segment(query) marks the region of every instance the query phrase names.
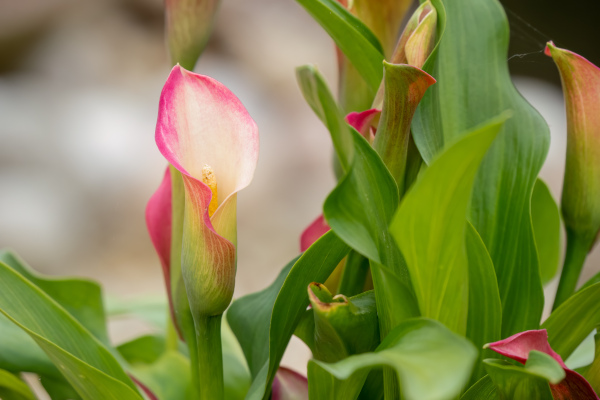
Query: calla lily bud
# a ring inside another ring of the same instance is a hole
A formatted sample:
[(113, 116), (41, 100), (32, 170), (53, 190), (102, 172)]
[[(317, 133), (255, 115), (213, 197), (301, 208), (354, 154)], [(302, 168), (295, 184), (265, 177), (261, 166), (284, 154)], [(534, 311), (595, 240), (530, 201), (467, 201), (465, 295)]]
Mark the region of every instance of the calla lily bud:
[(336, 362), (351, 355), (372, 351), (378, 346), (380, 337), (377, 319), (377, 314), (374, 291), (364, 292), (356, 296), (349, 298), (341, 294), (333, 296), (324, 284), (311, 283), (308, 288), (308, 293), (314, 316), (314, 345), (312, 350), (316, 359), (327, 362)]
[(173, 64), (180, 64), (188, 69), (192, 69), (207, 43), (213, 27), (213, 20), (219, 4), (219, 0), (165, 0), (166, 22), (166, 34), (168, 46)]
[(161, 94), (156, 132), (156, 142), (160, 151), (170, 164), (180, 172), (183, 178), (185, 194), (185, 206), (183, 228), (181, 270), (193, 318), (221, 315), (230, 303), (233, 293), (236, 268), (236, 253), (237, 237), (236, 214), (237, 192), (247, 186), (252, 179), (258, 158), (258, 131), (256, 125), (238, 98), (220, 83), (208, 77), (192, 73), (177, 65), (172, 70)]
[(546, 54), (551, 56), (559, 69), (564, 93), (567, 112), (567, 154), (561, 205), (566, 227), (582, 237), (595, 238), (600, 228), (600, 69), (584, 58), (570, 51), (555, 47), (553, 43), (549, 42), (546, 48)]
[(421, 69), (431, 53), (435, 45), (437, 24), (437, 12), (430, 1), (426, 1), (415, 11), (406, 26), (398, 42), (391, 58), (390, 62), (394, 64), (408, 64)]

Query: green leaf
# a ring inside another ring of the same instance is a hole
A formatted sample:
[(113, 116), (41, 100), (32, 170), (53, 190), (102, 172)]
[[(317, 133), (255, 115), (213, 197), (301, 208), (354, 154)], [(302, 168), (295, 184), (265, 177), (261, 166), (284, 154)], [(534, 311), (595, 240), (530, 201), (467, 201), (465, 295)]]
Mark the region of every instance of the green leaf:
[(497, 390), (500, 399), (516, 399), (549, 400), (553, 399), (549, 383), (557, 384), (565, 378), (565, 372), (558, 362), (548, 355), (534, 350), (529, 353), (529, 356), (525, 366), (515, 365), (503, 360), (498, 360), (492, 359), (484, 361), (486, 369)]
[(40, 381), (42, 385), (52, 400), (80, 400), (81, 398), (72, 386), (62, 377), (58, 379), (46, 376), (40, 376)]
[(334, 233), (330, 231), (317, 240), (301, 257), (286, 266), (273, 284), (263, 291), (249, 295), (235, 301), (227, 313), (227, 319), (243, 350), (253, 378), (252, 385), (246, 397), (249, 400), (268, 399), (273, 378), (289, 341), (309, 302), (306, 289), (312, 281), (324, 282), (341, 260), (350, 250)]
[(161, 355), (153, 364), (138, 364), (132, 368), (135, 377), (147, 387), (159, 400), (177, 400), (192, 399), (192, 392), (191, 379), (189, 360), (179, 353), (174, 351), (169, 351)]
[(593, 389), (598, 393), (600, 392), (600, 334), (596, 334), (594, 338), (595, 346), (594, 356), (594, 360), (587, 370), (583, 374), (585, 379), (589, 382)]
[[(465, 339), (453, 333), (438, 322), (423, 318), (406, 320), (392, 330), (375, 352), (352, 356), (336, 363), (330, 364), (314, 360), (309, 361), (309, 395), (320, 395), (313, 398), (344, 399), (356, 398), (366, 372), (373, 368), (390, 367), (395, 370), (404, 396), (407, 400), (416, 399), (422, 400), (433, 399), (439, 400), (456, 398), (468, 380), (477, 355), (476, 348)], [(347, 381), (346, 392), (341, 394), (323, 391), (334, 379)], [(312, 380), (312, 376), (320, 367), (331, 375), (330, 381), (321, 380), (316, 382)], [(318, 393), (313, 387), (319, 388)]]
[[(507, 110), (513, 110), (513, 116), (505, 125), (484, 160), (477, 176), (470, 209), (470, 220), (481, 236), (492, 258), (496, 272), (504, 314), (512, 317), (503, 319), (502, 336), (506, 337), (518, 332), (539, 327), (544, 300), (531, 219), (530, 203), (532, 190), (549, 147), (549, 131), (546, 123), (536, 110), (520, 95), (511, 82), (506, 60), (509, 35), (508, 22), (498, 0), (454, 0), (444, 2), (447, 20), (447, 25), (439, 46), (431, 73), (438, 81), (426, 94), (414, 118), (412, 127), (416, 143), (426, 162), (430, 163), (434, 155), (469, 129)], [(430, 148), (433, 142), (440, 148)]]
[(35, 400), (35, 397), (25, 382), (24, 382), (16, 376), (9, 372), (5, 370), (0, 369), (0, 399), (11, 400)]
[(251, 384), (251, 377), (244, 355), (243, 351), (228, 323), (226, 318), (222, 323), (222, 346), (224, 375), (225, 395), (225, 399), (230, 400), (243, 400)]
[(339, 48), (343, 52), (366, 82), (373, 93), (377, 91), (383, 76), (383, 51), (377, 38), (360, 20), (352, 15), (336, 0), (297, 0), (327, 32), (335, 42)]
[(329, 131), (332, 139), (333, 145), (343, 170), (347, 171), (351, 164), (354, 152), (354, 142), (350, 130), (343, 115), (339, 111), (336, 103), (323, 78), (317, 70), (312, 66), (303, 66), (296, 69), (296, 75), (302, 92), (305, 99), (318, 117), (325, 125)]
[[(468, 263), (469, 297), (467, 328), (467, 337), (480, 349), (487, 343), (491, 343), (501, 339), (502, 310), (495, 272), (492, 261), (482, 240), (472, 225), (468, 222), (465, 241)], [(498, 356), (490, 349), (481, 350), (472, 378), (471, 383), (480, 378), (485, 374), (483, 365), (481, 361), (485, 358), (493, 358)]]
[(551, 346), (563, 359), (567, 359), (578, 346), (600, 323), (600, 283), (596, 283), (576, 293), (559, 306), (542, 325), (542, 328), (547, 329), (548, 333), (548, 339)]
[(137, 318), (150, 324), (164, 332), (167, 328), (167, 319), (165, 316), (168, 312), (168, 302), (166, 297), (158, 296), (146, 296), (125, 300), (110, 296), (107, 296), (105, 302), (107, 316), (111, 318), (129, 317), (132, 316)]
[(117, 347), (118, 351), (129, 364), (151, 364), (157, 361), (160, 356), (165, 352), (166, 346), (166, 342), (164, 337), (160, 335), (144, 335), (122, 344)]
[(496, 119), (468, 134), (436, 158), (404, 198), (390, 227), (390, 231), (398, 243), (407, 264), (418, 301), (421, 315), (438, 320), (457, 333), (466, 334), (467, 323), (469, 282), (469, 270), (465, 248), (465, 235), (467, 210), (474, 180), (481, 161), (506, 120), (506, 115)]
[(105, 313), (102, 298), (102, 290), (99, 284), (91, 280), (79, 278), (60, 278), (44, 275), (35, 271), (15, 254), (8, 250), (1, 250), (0, 255), (0, 262), (3, 262), (43, 291), (50, 297), (59, 304), (91, 333), (105, 345), (109, 345)]
[(460, 399), (463, 400), (497, 400), (499, 399), (496, 388), (488, 374), (478, 381), (466, 391)]
[(99, 398), (120, 400), (141, 399), (134, 384), (108, 349), (58, 304), (38, 288), (4, 263), (0, 262), (0, 311), (29, 334), (46, 353), (77, 392), (85, 399), (95, 400)]
[(560, 258), (561, 240), (560, 231), (560, 213), (557, 205), (552, 196), (548, 187), (541, 179), (537, 179), (533, 191), (531, 201), (531, 208), (533, 227), (536, 245), (538, 253), (541, 279), (544, 284), (548, 283), (556, 274)]

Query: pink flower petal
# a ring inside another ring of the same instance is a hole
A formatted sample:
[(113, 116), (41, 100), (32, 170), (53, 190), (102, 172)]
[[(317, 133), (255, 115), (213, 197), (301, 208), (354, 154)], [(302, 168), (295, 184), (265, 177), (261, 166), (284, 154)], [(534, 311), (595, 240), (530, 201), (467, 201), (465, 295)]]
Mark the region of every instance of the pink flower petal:
[(294, 371), (284, 367), (279, 367), (274, 379), (272, 386), (272, 400), (308, 400), (308, 383), (307, 378)]
[(521, 363), (525, 364), (531, 350), (536, 350), (547, 354), (554, 358), (563, 368), (567, 368), (559, 354), (553, 351), (548, 342), (548, 335), (546, 329), (540, 330), (532, 330), (519, 333), (500, 341), (488, 344), (484, 347), (489, 348), (498, 353)]
[(349, 113), (346, 117), (346, 121), (360, 133), (364, 137), (368, 140), (371, 140), (371, 129), (373, 120), (380, 115), (381, 112), (382, 111), (374, 108), (365, 111), (359, 112), (353, 112)]
[(172, 320), (180, 336), (181, 334), (176, 322), (171, 290), (170, 262), (171, 248), (172, 216), (172, 198), (171, 175), (167, 166), (162, 182), (148, 202), (145, 214), (147, 228), (152, 242), (161, 262), (167, 293)]
[(575, 371), (565, 368), (566, 376), (564, 380), (558, 384), (550, 384), (550, 387), (554, 400), (597, 400), (599, 398), (587, 380)]
[(330, 229), (322, 214), (314, 220), (304, 231), (301, 236), (300, 241), (300, 251), (302, 252), (306, 251), (309, 247), (323, 235), (329, 231)]

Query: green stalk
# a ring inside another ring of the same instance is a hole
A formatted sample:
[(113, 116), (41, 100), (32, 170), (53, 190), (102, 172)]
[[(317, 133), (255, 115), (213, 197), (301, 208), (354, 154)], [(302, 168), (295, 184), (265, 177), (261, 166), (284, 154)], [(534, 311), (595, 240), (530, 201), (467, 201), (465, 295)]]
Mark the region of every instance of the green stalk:
[(555, 299), (553, 306), (553, 310), (557, 308), (572, 295), (575, 291), (578, 280), (589, 251), (595, 238), (575, 233), (572, 229), (567, 228), (567, 247), (566, 254)]
[(195, 318), (197, 353), (197, 373), (195, 376), (196, 380), (199, 385), (200, 400), (224, 400), (224, 389), (223, 362), (221, 338), (221, 325), (222, 315), (216, 316)]

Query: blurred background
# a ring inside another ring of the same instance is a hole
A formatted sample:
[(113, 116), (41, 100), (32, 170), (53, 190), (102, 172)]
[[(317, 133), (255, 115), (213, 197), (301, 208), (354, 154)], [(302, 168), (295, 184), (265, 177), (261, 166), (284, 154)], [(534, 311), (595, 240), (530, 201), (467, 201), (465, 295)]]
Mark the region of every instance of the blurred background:
[[(145, 229), (144, 214), (145, 204), (160, 182), (166, 163), (153, 144), (159, 94), (170, 69), (163, 36), (163, 0), (0, 0), (0, 246), (14, 249), (37, 270), (47, 274), (87, 276), (100, 281), (108, 295), (126, 300), (144, 296), (165, 295), (160, 266)], [(239, 246), (236, 297), (264, 288), (299, 250), (299, 234), (319, 214), (324, 198), (334, 185), (330, 156), (332, 151), (328, 134), (301, 97), (295, 81), (294, 67), (309, 63), (316, 64), (334, 89), (337, 83), (334, 45), (325, 33), (293, 0), (223, 0), (210, 43), (195, 70), (218, 79), (238, 95), (260, 127), (261, 153), (253, 184), (239, 195)], [(541, 53), (549, 38), (600, 65), (600, 49), (594, 41), (600, 30), (593, 19), (598, 16), (591, 1), (565, 2), (542, 0), (505, 1), (512, 29), (509, 62), (518, 88), (546, 118), (552, 131), (552, 145), (541, 175), (559, 200), (564, 166), (566, 124), (558, 74), (551, 60)], [(283, 362), (303, 372), (308, 352), (296, 341)], [(116, 342), (135, 337), (144, 327), (118, 322), (111, 327)], [(585, 277), (600, 270), (600, 251), (596, 250), (586, 267)]]

